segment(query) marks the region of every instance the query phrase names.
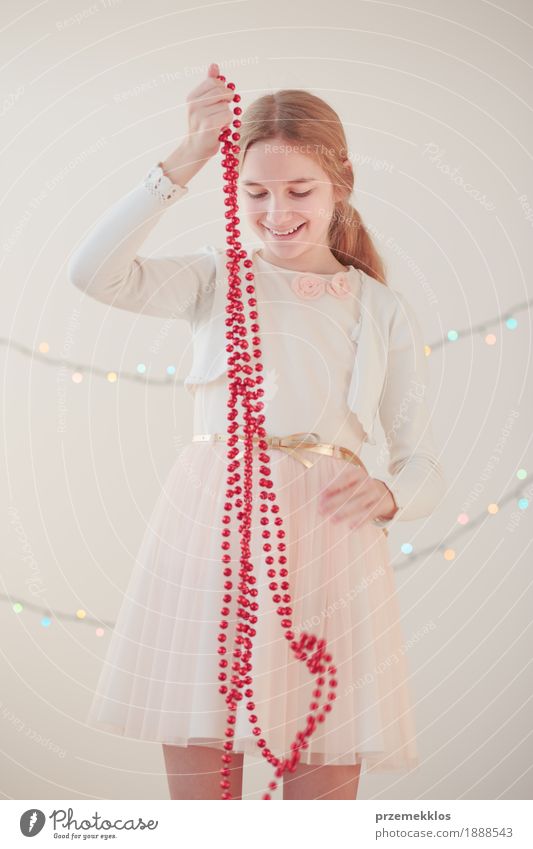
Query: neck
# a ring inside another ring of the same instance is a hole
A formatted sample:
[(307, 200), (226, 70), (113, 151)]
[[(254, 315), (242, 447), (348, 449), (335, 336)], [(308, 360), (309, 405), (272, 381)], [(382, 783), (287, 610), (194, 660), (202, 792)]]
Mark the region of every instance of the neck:
[(275, 254), (266, 246), (257, 251), (258, 255), (267, 262), (280, 267), (303, 273), (316, 274), (334, 274), (340, 271), (346, 271), (349, 270), (336, 259), (329, 248), (319, 248), (313, 247), (296, 257), (290, 258), (286, 258), (280, 257)]

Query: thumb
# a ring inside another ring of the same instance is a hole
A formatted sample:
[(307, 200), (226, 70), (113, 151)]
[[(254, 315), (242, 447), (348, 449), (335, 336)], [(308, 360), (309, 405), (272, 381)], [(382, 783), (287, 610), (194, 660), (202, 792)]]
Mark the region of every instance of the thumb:
[(211, 63), (208, 68), (208, 77), (217, 77), (220, 73), (218, 64), (216, 63)]

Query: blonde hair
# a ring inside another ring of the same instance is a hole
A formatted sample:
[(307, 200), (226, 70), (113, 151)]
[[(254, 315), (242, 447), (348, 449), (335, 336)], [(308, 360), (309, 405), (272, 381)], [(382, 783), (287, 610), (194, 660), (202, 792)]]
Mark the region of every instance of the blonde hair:
[(344, 129), (338, 115), (332, 107), (322, 99), (304, 90), (296, 89), (283, 89), (256, 99), (241, 114), (239, 167), (241, 167), (247, 150), (257, 141), (275, 138), (281, 138), (290, 145), (295, 143), (320, 165), (334, 185), (345, 189), (346, 199), (337, 201), (330, 223), (327, 236), (329, 248), (339, 262), (359, 268), (379, 282), (387, 286), (384, 263), (377, 251), (357, 209), (351, 205), (348, 199), (354, 188), (354, 175), (352, 167), (347, 167), (348, 157)]

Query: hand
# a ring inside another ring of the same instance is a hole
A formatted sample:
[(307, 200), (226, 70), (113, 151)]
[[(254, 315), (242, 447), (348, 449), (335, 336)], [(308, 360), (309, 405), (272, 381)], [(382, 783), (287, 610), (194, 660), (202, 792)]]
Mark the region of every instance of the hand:
[(374, 519), (389, 519), (393, 517), (398, 508), (391, 491), (383, 481), (373, 478), (360, 466), (352, 466), (346, 468), (338, 477), (319, 497), (319, 512), (331, 516), (331, 522), (348, 521), (350, 529), (357, 528)]
[(187, 140), (188, 147), (194, 150), (200, 159), (212, 157), (218, 152), (221, 143), (218, 138), (223, 128), (230, 126), (234, 116), (230, 104), (236, 92), (227, 88), (225, 83), (217, 78), (220, 73), (218, 64), (210, 63), (207, 78), (190, 92), (187, 97), (189, 130)]

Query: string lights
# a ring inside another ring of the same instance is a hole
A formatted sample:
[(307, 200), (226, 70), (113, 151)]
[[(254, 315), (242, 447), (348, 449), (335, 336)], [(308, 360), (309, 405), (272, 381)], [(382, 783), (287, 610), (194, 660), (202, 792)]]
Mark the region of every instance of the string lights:
[[(0, 337), (0, 346), (17, 351), (21, 355), (50, 368), (60, 367), (69, 371), (74, 383), (81, 383), (84, 375), (89, 375), (115, 383), (120, 380), (157, 387), (183, 386), (183, 378), (176, 378), (176, 367), (172, 364), (165, 367), (165, 377), (158, 378), (148, 376), (148, 367), (146, 363), (138, 363), (136, 372), (112, 370), (49, 355), (50, 347), (48, 342), (42, 341), (35, 350), (9, 337)], [(519, 326), (516, 316), (523, 311), (530, 309), (533, 304), (533, 298), (518, 303), (508, 309), (505, 313), (483, 321), (474, 326), (458, 330), (453, 328), (447, 331), (446, 335), (425, 347), (426, 356), (439, 349), (451, 344), (455, 344), (475, 335), (481, 335), (488, 346), (492, 346), (497, 340), (493, 333), (484, 336), (485, 330), (503, 325), (509, 331), (515, 331)]]
[[(528, 477), (526, 471), (521, 468), (516, 475), (522, 482), (502, 498), (495, 504), (490, 505), (491, 509), (481, 513), (475, 518), (468, 517), (468, 521), (460, 524), (453, 533), (437, 544), (431, 543), (415, 551), (411, 543), (402, 543), (399, 550), (407, 556), (403, 562), (393, 567), (398, 571), (405, 568), (410, 568), (417, 562), (439, 551), (447, 561), (455, 559), (457, 550), (456, 540), (468, 534), (487, 519), (487, 515), (494, 515), (500, 513), (505, 504), (513, 501), (522, 512), (528, 509), (530, 499), (524, 496), (524, 484)], [(96, 627), (96, 636), (104, 636), (107, 630), (114, 628), (115, 623), (91, 616), (84, 610), (77, 610), (74, 614), (48, 608), (17, 596), (14, 602), (14, 596), (0, 593), (0, 601), (8, 602), (15, 613), (19, 614), (25, 611), (32, 611), (40, 614), (46, 625), (51, 624), (53, 620), (82, 623), (87, 626)]]

